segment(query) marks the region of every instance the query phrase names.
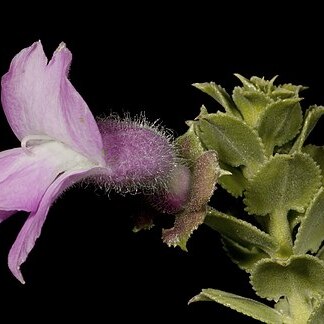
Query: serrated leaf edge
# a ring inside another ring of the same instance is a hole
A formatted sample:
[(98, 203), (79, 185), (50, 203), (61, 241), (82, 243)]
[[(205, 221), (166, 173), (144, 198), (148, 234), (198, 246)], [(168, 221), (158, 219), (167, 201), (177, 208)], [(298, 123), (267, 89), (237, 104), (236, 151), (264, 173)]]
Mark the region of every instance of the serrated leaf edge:
[(249, 277), (249, 282), (253, 289), (256, 295), (260, 297), (269, 301), (273, 301), (277, 302), (280, 298), (277, 300), (275, 300), (271, 298), (265, 297), (258, 293), (257, 289), (254, 286), (252, 282), (254, 275), (255, 272), (260, 265), (263, 264), (271, 262), (272, 263), (276, 263), (281, 265), (285, 267), (289, 266), (294, 260), (299, 259), (306, 259), (314, 261), (319, 263), (323, 268), (324, 270), (324, 261), (321, 260), (316, 257), (309, 255), (293, 255), (287, 259), (272, 259), (274, 258), (263, 259), (257, 262), (254, 267)]
[[(321, 170), (318, 164), (311, 158), (309, 154), (298, 151), (290, 154), (283, 154), (277, 153), (273, 156), (270, 157), (254, 175), (251, 179), (249, 179), (248, 185), (245, 191), (245, 193), (253, 186), (253, 182), (258, 175), (264, 167), (274, 159), (279, 157), (282, 156), (292, 157), (295, 155), (299, 155), (306, 156), (312, 160), (318, 172), (319, 179), (320, 183), (322, 179), (321, 172)], [(245, 197), (242, 202), (247, 206), (243, 209), (248, 213), (248, 215), (254, 216), (252, 215), (264, 216), (268, 215), (267, 213), (261, 214), (256, 214), (249, 212), (247, 204), (248, 199), (245, 195)], [(305, 210), (309, 205), (311, 201), (314, 198), (310, 198), (306, 205)], [(313, 197), (319, 188), (316, 188), (311, 196), (312, 197)]]
[[(259, 143), (264, 160), (261, 162), (262, 161), (257, 161), (260, 163), (260, 167), (264, 165), (268, 160), (267, 156), (266, 155), (265, 148), (262, 140), (259, 135), (257, 131), (249, 125), (243, 120), (236, 117), (223, 112), (217, 111), (219, 112), (207, 114), (210, 116), (211, 115), (217, 115), (222, 117), (229, 118), (233, 120), (241, 122), (245, 126), (255, 135), (258, 143)], [(245, 165), (230, 165), (230, 166), (235, 168), (243, 166), (246, 167)], [(203, 119), (210, 123), (206, 117), (206, 115), (201, 118), (202, 119)], [(204, 141), (201, 141), (203, 146), (204, 146), (206, 150), (206, 147), (203, 142)], [(248, 178), (249, 181), (252, 178)]]
[(278, 317), (282, 318), (283, 322), (281, 323), (284, 323), (284, 318), (282, 314), (275, 309), (260, 302), (253, 299), (230, 293), (223, 291), (207, 288), (209, 289), (202, 289), (201, 293), (200, 293), (189, 300), (188, 304), (190, 304), (201, 300), (197, 299), (201, 296), (206, 297), (212, 301), (229, 308), (235, 311), (244, 315), (266, 323), (273, 324), (278, 324), (278, 322), (268, 322), (268, 319), (263, 318), (260, 316), (241, 310), (238, 310), (234, 305), (233, 307), (231, 303), (224, 303), (215, 299), (213, 295), (208, 293), (208, 291), (212, 290), (215, 292), (225, 293), (230, 295), (234, 298), (242, 299), (246, 301), (253, 302), (253, 303), (269, 309), (278, 315)]

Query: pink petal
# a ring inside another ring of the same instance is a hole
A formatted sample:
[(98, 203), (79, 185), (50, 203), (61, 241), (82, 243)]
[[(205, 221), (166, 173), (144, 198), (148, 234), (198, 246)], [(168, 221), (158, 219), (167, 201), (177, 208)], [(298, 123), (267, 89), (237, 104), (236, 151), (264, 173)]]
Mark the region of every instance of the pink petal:
[(13, 211), (1, 211), (0, 209), (0, 223), (9, 217), (15, 212)]
[(31, 211), (37, 210), (39, 202), (47, 188), (58, 174), (56, 162), (51, 160), (51, 156), (47, 156), (47, 152), (37, 152), (40, 154), (28, 154), (21, 148), (0, 152), (0, 210), (5, 211), (14, 211), (18, 210)]
[(25, 262), (29, 253), (34, 246), (36, 240), (40, 235), (42, 227), (50, 207), (54, 201), (64, 190), (92, 172), (92, 170), (78, 170), (65, 173), (56, 179), (51, 185), (45, 193), (36, 211), (31, 213), (25, 223), (20, 232), (9, 253), (8, 262), (8, 266), (13, 274), (20, 282), (24, 283), (24, 280), (20, 270), (21, 264)]
[(68, 80), (67, 76), (72, 57), (71, 53), (62, 43), (59, 47), (48, 64), (41, 43), (37, 42), (23, 50), (12, 60), (9, 71), (2, 77), (2, 104), (9, 123), (15, 134), (20, 140), (29, 135), (45, 135), (69, 145), (74, 150), (86, 156), (93, 161), (104, 165), (102, 139), (96, 123), (86, 103)]
[(40, 201), (46, 190), (59, 174), (68, 170), (82, 169), (86, 168), (90, 169), (92, 166), (86, 158), (70, 149), (66, 146), (58, 142), (52, 141), (47, 143), (26, 149), (20, 148), (0, 152), (0, 211), (14, 211), (18, 210), (31, 211), (36, 211)]

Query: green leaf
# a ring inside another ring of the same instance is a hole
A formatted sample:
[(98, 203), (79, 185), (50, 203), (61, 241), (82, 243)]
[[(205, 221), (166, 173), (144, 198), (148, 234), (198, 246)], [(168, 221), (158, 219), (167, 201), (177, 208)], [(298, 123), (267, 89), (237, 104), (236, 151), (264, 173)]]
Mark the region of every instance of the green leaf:
[(190, 300), (189, 303), (200, 301), (213, 301), (223, 305), (243, 314), (251, 317), (257, 320), (267, 323), (271, 323), (276, 324), (284, 322), (284, 318), (279, 312), (272, 308), (257, 301), (237, 295), (219, 290), (213, 289), (203, 289), (201, 293)]
[(295, 254), (304, 254), (310, 251), (316, 253), (324, 239), (324, 189), (322, 186), (315, 196), (307, 209), (304, 217), (299, 228), (296, 238), (293, 250)]
[(322, 146), (308, 145), (302, 148), (302, 152), (304, 152), (310, 155), (319, 166), (320, 166), (322, 175), (322, 182), (324, 185), (324, 147)]
[[(191, 121), (189, 128), (186, 133), (185, 133), (177, 138), (175, 142), (176, 143), (176, 147), (181, 158), (186, 159), (184, 160), (190, 161), (190, 165), (191, 164), (199, 158), (204, 151), (204, 149), (200, 140), (195, 131), (194, 123), (192, 122)], [(203, 111), (204, 107), (202, 107)]]
[(289, 307), (289, 302), (286, 297), (282, 297), (284, 298), (280, 298), (280, 299), (276, 304), (275, 302), (274, 309), (275, 309), (279, 312), (284, 316), (290, 317), (289, 316), (290, 312)]
[(300, 98), (292, 98), (279, 101), (268, 105), (261, 116), (260, 121), (258, 128), (259, 135), (262, 139), (266, 149), (267, 155), (272, 155), (274, 147), (283, 145), (296, 136), (300, 128), (302, 121), (302, 113), (301, 108), (299, 102)]
[(320, 170), (313, 160), (307, 154), (299, 153), (291, 155), (276, 155), (267, 162), (250, 182), (248, 187), (245, 192), (245, 197), (244, 201), (246, 205), (246, 209), (250, 214), (265, 215), (278, 211), (282, 212), (292, 210), (302, 213), (305, 209), (312, 198), (321, 185), (321, 181)]
[(275, 89), (271, 92), (271, 96), (274, 100), (292, 98), (298, 98), (299, 96), (299, 92), (308, 88), (300, 85), (298, 85), (298, 86), (290, 84), (282, 84), (284, 85), (280, 85)]
[(223, 247), (227, 254), (234, 263), (238, 265), (238, 267), (250, 273), (256, 263), (262, 259), (270, 256), (264, 252), (256, 247), (252, 247), (248, 248), (243, 246), (232, 240), (224, 236), (222, 237)]
[(324, 246), (322, 246), (319, 250), (316, 255), (320, 260), (324, 261)]
[(224, 175), (219, 178), (218, 183), (228, 192), (235, 197), (237, 197), (242, 196), (243, 192), (247, 186), (248, 182), (246, 178), (243, 176), (242, 172), (239, 168), (235, 168), (230, 166), (223, 163), (220, 163), (220, 168), (224, 170), (228, 171), (232, 174), (230, 175)]
[(258, 125), (259, 119), (263, 112), (266, 106), (272, 102), (272, 101), (267, 95), (263, 93), (259, 90), (245, 90), (239, 87), (236, 87), (233, 92), (233, 99), (235, 103), (242, 115), (245, 122), (250, 126), (255, 127)]
[(221, 113), (207, 115), (197, 121), (197, 130), (196, 132), (200, 139), (207, 149), (217, 151), (220, 161), (233, 167), (245, 166), (243, 173), (245, 177), (250, 178), (261, 166), (265, 160), (264, 150), (262, 142), (255, 131), (242, 121), (234, 117)]
[(254, 246), (258, 247), (270, 255), (275, 252), (278, 248), (277, 244), (271, 236), (251, 224), (247, 222), (229, 215), (227, 215), (216, 210), (210, 210), (207, 214), (205, 220), (205, 224), (217, 231), (224, 236), (246, 247)]
[(235, 76), (241, 81), (243, 85), (245, 90), (256, 90), (258, 89), (254, 82), (251, 81), (239, 74), (235, 73), (234, 76)]
[(294, 92), (284, 88), (277, 88), (279, 89), (275, 89), (271, 94), (271, 98), (275, 100), (275, 101), (280, 100), (282, 100), (290, 98), (295, 97), (295, 93)]
[(301, 132), (300, 133), (297, 139), (292, 148), (291, 153), (298, 151), (301, 151), (302, 147), (303, 146), (306, 139), (309, 135), (315, 126), (319, 119), (324, 113), (324, 107), (322, 106), (311, 106), (307, 111), (305, 116), (304, 121)]
[(299, 95), (299, 92), (306, 89), (308, 88), (300, 85), (284, 84), (276, 86), (275, 87), (274, 83), (278, 76), (274, 76), (271, 80), (267, 80), (263, 78), (252, 76), (249, 80), (238, 74), (233, 74), (241, 81), (243, 85), (243, 90), (259, 90), (268, 96), (276, 100), (281, 99), (291, 98), (295, 97), (296, 99)]
[[(263, 78), (253, 77), (249, 80), (239, 75), (235, 75), (241, 80), (243, 87), (236, 87), (233, 92), (233, 100), (238, 108), (247, 124), (255, 128), (259, 126), (267, 107), (274, 105), (279, 111), (279, 107), (289, 105), (289, 103), (285, 103), (286, 100), (291, 101), (293, 104), (301, 100), (299, 97), (299, 92), (305, 88), (301, 86), (296, 86), (289, 84), (275, 86), (274, 83), (276, 76), (270, 80), (266, 80)], [(275, 124), (266, 125), (266, 127), (261, 128), (270, 135), (273, 128), (272, 126), (275, 126), (275, 135), (280, 135), (280, 138), (269, 138), (273, 141), (277, 139), (280, 143), (283, 139), (281, 133), (290, 131), (291, 132), (295, 131), (294, 127), (288, 123), (290, 121), (293, 125), (295, 120), (288, 120), (285, 114), (289, 114), (289, 110), (284, 112), (284, 108), (279, 112), (285, 116), (278, 117), (278, 111), (275, 112), (271, 111), (266, 114), (266, 122), (271, 122), (276, 118), (280, 121), (279, 125)], [(278, 128), (284, 120), (292, 129), (279, 130)], [(298, 119), (302, 119), (300, 115)], [(277, 143), (272, 146), (278, 145)], [(295, 136), (298, 133), (294, 133)], [(298, 132), (299, 127), (297, 129)]]
[(276, 89), (276, 86), (274, 86), (274, 82), (277, 78), (279, 76), (275, 76), (270, 80), (265, 80), (264, 77), (260, 78), (261, 77), (252, 76), (250, 80), (255, 84), (257, 88), (266, 94), (268, 94), (268, 95), (272, 93), (272, 91)]
[[(322, 301), (324, 290), (324, 284), (323, 280), (324, 274), (324, 263), (315, 257), (308, 255), (301, 255), (299, 256), (293, 256), (286, 260), (264, 259), (258, 262), (253, 269), (250, 277), (250, 281), (257, 294), (261, 297), (277, 301), (283, 297), (287, 297), (289, 308), (289, 319), (288, 323), (308, 323), (314, 311), (318, 302)], [(282, 304), (279, 308), (283, 306), (284, 310), (287, 305)]]
[(241, 116), (235, 105), (233, 101), (225, 89), (218, 85), (213, 82), (209, 82), (211, 83), (194, 83), (193, 86), (200, 90), (209, 95), (214, 99), (220, 104), (222, 105), (227, 113), (231, 114), (237, 117), (241, 117)]
[(163, 241), (170, 246), (178, 246), (183, 250), (187, 251), (186, 245), (189, 238), (193, 232), (195, 230), (203, 223), (206, 215), (207, 205), (214, 191), (220, 170), (218, 164), (217, 155), (215, 151), (206, 151), (196, 160), (192, 168), (192, 181), (189, 194), (189, 198), (183, 211), (182, 211), (175, 216), (174, 228), (165, 229), (163, 230), (162, 237)]
[(300, 224), (304, 216), (304, 213), (298, 213), (297, 211), (291, 210), (288, 214), (288, 219), (291, 231), (292, 233), (296, 226)]
[(284, 89), (293, 93), (292, 97), (293, 96), (297, 97), (299, 96), (299, 92), (302, 91), (306, 90), (309, 88), (306, 86), (298, 85), (294, 85), (290, 83), (285, 84), (279, 85), (278, 89), (279, 88)]
[(315, 308), (311, 314), (307, 323), (308, 324), (323, 324), (324, 314), (324, 301), (323, 299), (320, 303), (319, 301)]
[(268, 299), (277, 301), (285, 295), (292, 304), (295, 297), (301, 297), (309, 298), (324, 294), (324, 263), (315, 257), (308, 255), (299, 256), (293, 256), (287, 260), (264, 259), (258, 262), (254, 268), (250, 277), (251, 283), (259, 296)]

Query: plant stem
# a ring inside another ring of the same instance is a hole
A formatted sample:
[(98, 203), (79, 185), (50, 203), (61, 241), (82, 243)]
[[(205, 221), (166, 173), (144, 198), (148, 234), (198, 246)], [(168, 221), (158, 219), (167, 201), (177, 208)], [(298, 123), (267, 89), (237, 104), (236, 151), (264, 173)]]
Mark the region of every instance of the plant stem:
[(290, 296), (288, 296), (288, 298), (290, 306), (290, 315), (294, 324), (302, 324), (307, 323), (307, 319), (308, 320), (311, 313), (311, 310), (310, 306), (307, 302), (305, 296), (303, 292), (294, 290)]
[(292, 255), (292, 248), (293, 246), (291, 232), (287, 216), (287, 211), (283, 210), (276, 210), (269, 215), (269, 221), (268, 226), (269, 234), (274, 237), (277, 241), (279, 245), (279, 249), (276, 253), (275, 257), (282, 258), (286, 258)]

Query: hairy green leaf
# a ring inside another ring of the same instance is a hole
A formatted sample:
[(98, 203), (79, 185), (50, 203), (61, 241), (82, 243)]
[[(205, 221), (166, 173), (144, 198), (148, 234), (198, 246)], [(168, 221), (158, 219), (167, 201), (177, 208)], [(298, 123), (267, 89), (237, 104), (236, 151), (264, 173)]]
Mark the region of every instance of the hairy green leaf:
[(324, 261), (324, 246), (322, 246), (319, 250), (316, 255), (320, 260)]
[(317, 252), (320, 246), (324, 239), (324, 189), (322, 186), (315, 196), (307, 209), (304, 217), (299, 228), (296, 238), (293, 250), (295, 254), (303, 254), (309, 251), (313, 252), (313, 253)]
[(268, 105), (264, 111), (260, 119), (258, 130), (259, 134), (262, 139), (266, 149), (267, 155), (272, 155), (275, 146), (280, 146), (286, 143), (292, 139), (296, 136), (300, 128), (302, 121), (302, 113), (301, 108), (299, 102), (300, 98), (292, 98), (278, 101), (274, 103)]
[(319, 189), (321, 182), (320, 170), (313, 160), (307, 154), (299, 153), (291, 155), (284, 154), (275, 156), (267, 162), (250, 182), (248, 187), (245, 192), (245, 199), (246, 209), (250, 214), (265, 215), (278, 211), (282, 212), (284, 211), (295, 210), (299, 212), (304, 212), (308, 204), (317, 190)]
[(238, 265), (238, 267), (250, 273), (255, 264), (262, 259), (270, 256), (264, 252), (256, 247), (252, 247), (248, 248), (243, 246), (236, 242), (224, 236), (222, 237), (223, 247), (227, 254), (234, 263)]
[[(297, 97), (299, 96), (299, 92), (304, 90), (308, 89), (308, 87), (300, 85), (294, 85), (290, 83), (286, 84), (279, 85), (277, 89), (275, 90), (283, 89), (290, 92), (291, 95), (288, 97)], [(272, 94), (274, 92), (273, 90)]]
[(233, 115), (237, 117), (241, 117), (241, 116), (235, 105), (233, 101), (225, 89), (218, 85), (213, 82), (209, 82), (211, 83), (194, 83), (193, 86), (200, 90), (209, 95), (214, 99), (224, 108), (226, 112)]
[(212, 301), (216, 302), (255, 319), (267, 323), (274, 324), (283, 323), (285, 319), (279, 312), (272, 308), (257, 301), (237, 295), (219, 290), (213, 289), (203, 289), (201, 293), (191, 299), (189, 303), (200, 301)]
[[(274, 105), (279, 111), (281, 106), (287, 106), (286, 100), (291, 101), (295, 103), (301, 100), (299, 97), (299, 92), (305, 88), (301, 86), (296, 86), (289, 84), (275, 86), (274, 83), (277, 77), (276, 76), (270, 80), (266, 80), (263, 78), (253, 77), (249, 80), (240, 75), (236, 74), (236, 75), (241, 81), (244, 87), (236, 87), (233, 92), (233, 100), (240, 111), (246, 123), (255, 128), (258, 128), (266, 132), (270, 132), (266, 136), (275, 135), (275, 138), (269, 138), (273, 141), (277, 141), (280, 143), (272, 146), (281, 145), (281, 142), (286, 139), (282, 137), (282, 133), (295, 131), (294, 127), (295, 125), (289, 125), (286, 114), (289, 114), (289, 107), (287, 111), (283, 112), (284, 108), (279, 112), (285, 116), (277, 116), (278, 110), (275, 114), (272, 110), (266, 113), (267, 107)], [(273, 125), (269, 125), (267, 124), (275, 119), (276, 118), (280, 121), (279, 125), (275, 124), (275, 134), (270, 133)], [(284, 130), (279, 128), (280, 124), (284, 121), (287, 123), (286, 128), (290, 126), (293, 128)], [(266, 125), (261, 128), (259, 126), (265, 112)], [(295, 120), (291, 120), (292, 124), (293, 124)]]
[(315, 308), (312, 312), (307, 323), (308, 324), (323, 324), (324, 314), (324, 301), (323, 299), (320, 303), (319, 301)]
[(324, 183), (324, 147), (322, 146), (311, 145), (307, 145), (302, 148), (302, 152), (309, 154), (320, 167), (321, 168), (322, 180), (323, 185)]
[(250, 277), (252, 285), (259, 296), (265, 298), (277, 301), (285, 295), (292, 303), (292, 299), (298, 294), (307, 298), (315, 297), (317, 294), (322, 295), (324, 294), (324, 263), (315, 257), (308, 255), (302, 255), (298, 256), (293, 256), (287, 260), (264, 259), (258, 262), (254, 268)]
[(250, 80), (246, 78), (239, 74), (235, 73), (234, 76), (235, 76), (242, 82), (243, 86), (244, 89), (247, 90), (257, 90), (258, 88), (253, 81)]
[(206, 215), (207, 205), (214, 191), (217, 180), (220, 172), (217, 156), (214, 151), (206, 151), (196, 160), (192, 170), (192, 182), (188, 200), (184, 210), (183, 210), (175, 216), (174, 228), (165, 229), (163, 230), (162, 237), (163, 241), (170, 246), (179, 246), (181, 249), (186, 251), (186, 244), (193, 231), (197, 229), (203, 222)]
[(186, 133), (185, 133), (176, 139), (176, 146), (178, 150), (180, 157), (184, 159), (189, 162), (190, 166), (191, 165), (203, 154), (204, 150), (201, 142), (195, 131), (194, 123), (192, 122), (191, 121), (189, 128)]
[(270, 254), (274, 253), (278, 248), (277, 244), (272, 237), (268, 234), (262, 231), (253, 225), (247, 222), (229, 215), (227, 215), (216, 210), (209, 210), (205, 219), (205, 224), (206, 224), (226, 237), (246, 247), (255, 246)]
[(263, 112), (266, 106), (272, 102), (270, 98), (259, 90), (245, 90), (239, 87), (236, 87), (233, 92), (233, 99), (235, 103), (242, 115), (245, 122), (250, 126), (255, 127), (258, 125), (259, 119)]
[(264, 148), (261, 140), (255, 131), (241, 120), (223, 113), (208, 114), (197, 121), (197, 134), (207, 149), (217, 151), (220, 161), (233, 167), (244, 166), (243, 174), (248, 178), (252, 177), (265, 161)]
[(298, 137), (291, 150), (291, 153), (298, 151), (301, 151), (302, 147), (303, 146), (306, 139), (309, 135), (315, 126), (319, 119), (324, 113), (324, 107), (322, 106), (311, 106), (307, 111), (305, 116), (303, 125), (300, 133)]
[(286, 297), (283, 297), (282, 299), (281, 297), (279, 301), (275, 303), (274, 308), (275, 309), (279, 312), (284, 316), (289, 317), (290, 313), (289, 306), (289, 302)]
[(258, 90), (260, 91), (269, 97), (277, 101), (277, 100), (291, 98), (299, 98), (299, 92), (306, 89), (308, 88), (300, 85), (284, 84), (276, 86), (275, 87), (274, 83), (278, 76), (274, 76), (271, 80), (267, 80), (263, 78), (252, 76), (249, 80), (238, 74), (233, 74), (242, 82), (244, 90)]
[(248, 182), (246, 178), (244, 177), (240, 168), (235, 168), (223, 163), (220, 163), (220, 168), (227, 171), (232, 173), (228, 175), (224, 175), (219, 178), (218, 183), (228, 192), (235, 197), (237, 197), (242, 196), (243, 192), (247, 186)]

